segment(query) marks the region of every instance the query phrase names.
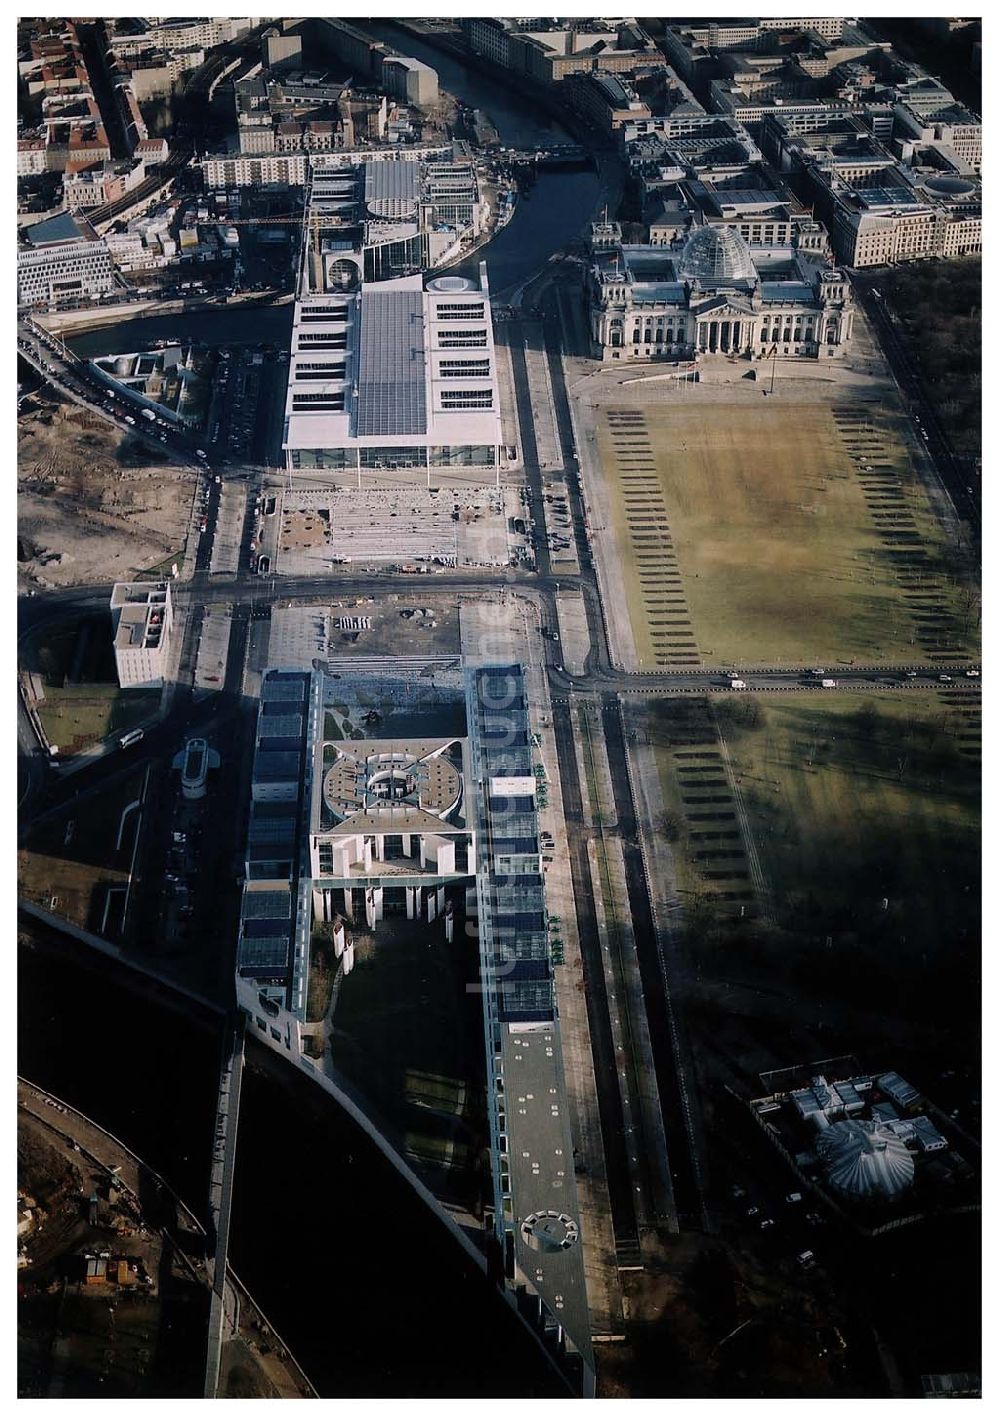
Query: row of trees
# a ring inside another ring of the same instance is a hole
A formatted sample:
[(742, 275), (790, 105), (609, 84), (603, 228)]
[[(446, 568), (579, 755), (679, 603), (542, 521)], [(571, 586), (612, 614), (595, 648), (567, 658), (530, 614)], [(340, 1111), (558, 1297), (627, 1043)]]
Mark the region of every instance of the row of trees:
[(956, 453), (970, 458), (981, 459), (982, 270), (979, 257), (936, 262), (918, 262), (896, 268), (881, 282), (904, 324), (930, 396)]

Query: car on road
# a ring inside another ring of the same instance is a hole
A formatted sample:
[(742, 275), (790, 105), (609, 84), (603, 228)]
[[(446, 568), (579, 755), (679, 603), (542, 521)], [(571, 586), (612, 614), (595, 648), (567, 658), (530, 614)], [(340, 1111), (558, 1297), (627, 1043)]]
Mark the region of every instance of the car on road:
[(945, 683), (953, 682), (953, 676), (945, 673), (942, 673), (937, 676), (938, 682)]
[(980, 676), (980, 671), (973, 669), (965, 671), (965, 678), (971, 678), (978, 679)]

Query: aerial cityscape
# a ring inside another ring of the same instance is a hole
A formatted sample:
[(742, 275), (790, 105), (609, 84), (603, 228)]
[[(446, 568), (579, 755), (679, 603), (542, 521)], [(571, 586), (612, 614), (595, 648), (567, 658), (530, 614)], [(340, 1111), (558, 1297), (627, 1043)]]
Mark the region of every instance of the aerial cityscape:
[(981, 20), (952, 18), (622, 18), (23, 18), (17, 21), (18, 1396), (29, 1398), (859, 1399), (981, 1397)]

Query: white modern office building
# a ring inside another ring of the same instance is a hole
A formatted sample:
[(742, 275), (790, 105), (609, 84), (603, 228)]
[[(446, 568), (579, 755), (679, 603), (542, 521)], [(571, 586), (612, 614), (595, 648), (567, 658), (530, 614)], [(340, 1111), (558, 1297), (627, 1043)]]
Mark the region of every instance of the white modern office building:
[(343, 997), (355, 987), (356, 951), (370, 988), (372, 948), (390, 952), (409, 938), (467, 964), (470, 939), (478, 944), (478, 967), (466, 984), (482, 1011), (492, 1188), (483, 1230), (498, 1282), (578, 1394), (594, 1396), (595, 1374), (584, 1258), (586, 1245), (596, 1242), (579, 1211), (551, 935), (557, 922), (548, 913), (542, 864), (531, 709), (520, 664), (469, 668), (436, 687), (419, 672), (361, 671), (382, 683), (382, 702), (433, 717), (433, 705), (454, 707), (464, 697), (467, 735), (406, 736), (392, 731), (376, 711), (362, 717), (371, 737), (348, 738), (335, 723), (344, 685), (321, 670), (273, 669), (263, 677), (258, 719), (237, 962), (237, 996), (251, 1028), (294, 1056), (301, 1045), (314, 926), (330, 934)]
[(23, 244), (19, 246), (17, 256), (18, 303), (22, 306), (51, 308), (74, 300), (89, 300), (115, 290), (116, 274), (111, 255), (106, 245), (84, 218), (62, 213), (22, 229)]
[(161, 686), (165, 679), (173, 621), (170, 588), (167, 582), (141, 582), (137, 583), (118, 583), (114, 585), (110, 604), (117, 675), (121, 688), (147, 689)]
[(334, 472), (357, 484), (420, 481), (432, 486), (436, 469), (477, 482), (495, 481), (498, 477), (501, 425), (488, 279), (484, 262), (476, 275), (435, 275), (426, 268), (437, 256), (441, 235), (428, 211), (461, 176), (453, 164), (443, 167), (430, 186), (420, 164), (402, 158), (365, 165), (360, 180), (354, 172), (315, 171), (307, 205), (298, 298), (294, 310), (283, 442), (287, 470)]

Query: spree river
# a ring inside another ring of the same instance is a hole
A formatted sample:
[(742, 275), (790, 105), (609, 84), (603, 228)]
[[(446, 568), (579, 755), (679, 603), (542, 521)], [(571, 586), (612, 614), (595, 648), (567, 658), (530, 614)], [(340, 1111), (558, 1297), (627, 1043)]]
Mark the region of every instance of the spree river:
[[(542, 170), (529, 192), (520, 198), (510, 223), (470, 259), (486, 262), (493, 297), (511, 293), (543, 267), (550, 256), (578, 237), (595, 209), (601, 185), (594, 170), (560, 172)], [(168, 339), (213, 344), (252, 342), (287, 346), (291, 331), (292, 305), (258, 307), (214, 307), (166, 316), (145, 316), (67, 336), (67, 344), (81, 357), (92, 358), (112, 353), (145, 348), (157, 340)], [(436, 68), (442, 87), (462, 101), (485, 111), (494, 123), (503, 145), (526, 148), (573, 139), (570, 133), (543, 113), (528, 91), (496, 82), (390, 24), (364, 21), (365, 29), (397, 50)]]
[[(305, 1076), (271, 1056), (250, 1038), (242, 1094), (230, 1247), (232, 1265), (324, 1396), (395, 1397), (551, 1397), (562, 1392), (536, 1346), (497, 1293), (360, 1129)], [(211, 1025), (156, 1002), (122, 969), (85, 952), (50, 951), (39, 929), (39, 948), (18, 950), (18, 1072), (93, 1118), (160, 1172), (197, 1214), (205, 1215), (221, 1037)]]
[[(552, 253), (570, 244), (587, 224), (598, 200), (600, 185), (596, 171), (563, 172), (541, 170), (529, 194), (521, 196), (511, 222), (472, 259), (486, 261), (491, 291), (494, 297), (511, 292), (540, 269)], [(541, 110), (530, 92), (518, 89), (516, 78), (502, 85), (392, 24), (366, 20), (358, 23), (364, 30), (395, 49), (436, 69), (441, 87), (464, 102), (485, 112), (495, 125), (503, 146), (528, 149), (557, 142), (574, 142), (573, 135)]]

